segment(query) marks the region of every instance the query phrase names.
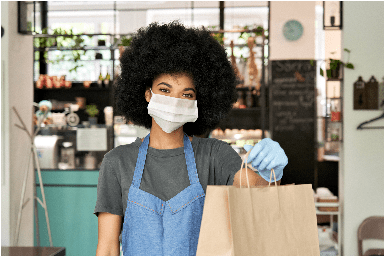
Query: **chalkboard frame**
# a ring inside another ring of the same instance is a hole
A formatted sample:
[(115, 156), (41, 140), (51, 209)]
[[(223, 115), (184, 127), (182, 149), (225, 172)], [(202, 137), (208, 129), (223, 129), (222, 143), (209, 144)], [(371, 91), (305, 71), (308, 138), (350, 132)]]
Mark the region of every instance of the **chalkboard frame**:
[[(288, 173), (282, 180), (282, 184), (288, 184), (292, 183), (299, 184), (314, 184), (314, 187), (317, 187), (317, 101), (316, 79), (317, 73), (317, 65), (311, 65), (309, 60), (296, 60), (271, 60), (269, 67), (269, 74), (268, 78), (269, 82), (269, 128), (272, 139), (280, 143), (280, 144), (286, 152), (289, 162), (287, 166), (284, 170)], [(294, 127), (293, 133), (281, 131), (276, 131), (276, 106), (276, 96), (274, 95), (276, 88), (276, 84), (284, 84), (296, 84), (302, 86), (304, 89), (307, 85), (307, 99), (313, 98), (309, 112), (308, 118), (312, 120), (313, 125), (309, 125), (310, 129), (306, 138), (294, 142), (292, 138), (296, 135), (301, 133), (297, 131), (298, 127)], [(301, 142), (303, 146), (302, 148), (296, 144)], [(303, 155), (303, 161), (297, 159)], [(313, 172), (307, 171), (312, 169)], [(296, 149), (292, 148), (296, 145)]]

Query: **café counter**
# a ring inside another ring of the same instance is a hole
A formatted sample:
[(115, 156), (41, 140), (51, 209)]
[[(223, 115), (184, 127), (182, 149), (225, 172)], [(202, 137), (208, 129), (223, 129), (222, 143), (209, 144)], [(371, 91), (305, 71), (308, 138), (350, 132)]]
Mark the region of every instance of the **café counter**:
[[(98, 169), (91, 170), (78, 168), (80, 169), (68, 169), (64, 170), (58, 169), (41, 169), (41, 173), (46, 201), (53, 246), (56, 247), (65, 247), (67, 255), (95, 256), (98, 239), (98, 218), (93, 214), (96, 203), (97, 195), (97, 186), (99, 173)], [(41, 247), (50, 247), (45, 211), (41, 205), (37, 203), (38, 213), (38, 221)], [(41, 187), (39, 180), (37, 169), (35, 169), (36, 193), (37, 197), (42, 200)], [(34, 228), (34, 233), (36, 238), (36, 222)], [(35, 238), (35, 246), (38, 246)]]

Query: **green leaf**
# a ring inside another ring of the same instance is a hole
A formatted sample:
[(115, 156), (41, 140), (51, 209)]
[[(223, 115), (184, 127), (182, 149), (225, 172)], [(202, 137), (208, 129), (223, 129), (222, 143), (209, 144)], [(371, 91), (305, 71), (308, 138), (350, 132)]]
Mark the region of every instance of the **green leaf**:
[(327, 77), (330, 78), (331, 76), (331, 70), (327, 70), (326, 73), (327, 73)]
[(323, 76), (324, 76), (324, 72), (322, 68), (320, 68), (320, 75)]
[(344, 52), (345, 51), (349, 53), (352, 51), (348, 50), (350, 49), (344, 48)]
[(314, 60), (310, 60), (310, 63), (313, 67), (314, 65)]
[(351, 63), (347, 63), (346, 66), (346, 68), (353, 69), (354, 69), (354, 65)]

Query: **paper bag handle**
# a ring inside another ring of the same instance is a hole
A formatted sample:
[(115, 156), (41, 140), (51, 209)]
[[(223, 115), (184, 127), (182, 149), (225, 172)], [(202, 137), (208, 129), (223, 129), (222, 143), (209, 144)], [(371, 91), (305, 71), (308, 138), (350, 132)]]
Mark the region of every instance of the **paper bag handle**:
[[(249, 153), (250, 155), (251, 150), (249, 150), (245, 155), (243, 159), (240, 171), (240, 187), (241, 189), (241, 185), (242, 177), (241, 179), (242, 174), (242, 170), (244, 163), (246, 163), (248, 159)], [(273, 168), (272, 167), (271, 172), (269, 184), (268, 186), (270, 186), (272, 179), (272, 171), (273, 173), (275, 182), (275, 186), (277, 186), (277, 183), (275, 173)], [(249, 164), (246, 164), (245, 167), (246, 171), (246, 175), (248, 188), (250, 187), (249, 183), (248, 172), (248, 168), (247, 168)], [(253, 167), (249, 166), (249, 167), (253, 169)]]

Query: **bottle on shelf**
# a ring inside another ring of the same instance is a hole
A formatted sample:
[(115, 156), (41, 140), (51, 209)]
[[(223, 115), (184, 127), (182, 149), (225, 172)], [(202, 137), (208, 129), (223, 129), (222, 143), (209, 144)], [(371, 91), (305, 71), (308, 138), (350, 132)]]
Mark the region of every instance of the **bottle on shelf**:
[(244, 92), (241, 90), (239, 90), (238, 93), (238, 99), (237, 104), (238, 102), (238, 108), (246, 108), (246, 106), (244, 100)]
[(103, 78), (101, 70), (101, 65), (100, 67), (100, 73), (98, 78), (98, 82), (97, 82), (99, 87), (102, 88)]
[(340, 99), (333, 99), (331, 102), (331, 121), (334, 122), (339, 122), (341, 119)]
[(246, 107), (249, 108), (253, 107), (253, 97), (252, 92), (251, 90), (247, 90), (246, 95), (245, 102), (246, 100)]
[(108, 70), (106, 76), (104, 80), (104, 84), (107, 88), (108, 87), (110, 80), (110, 74), (108, 72)]

